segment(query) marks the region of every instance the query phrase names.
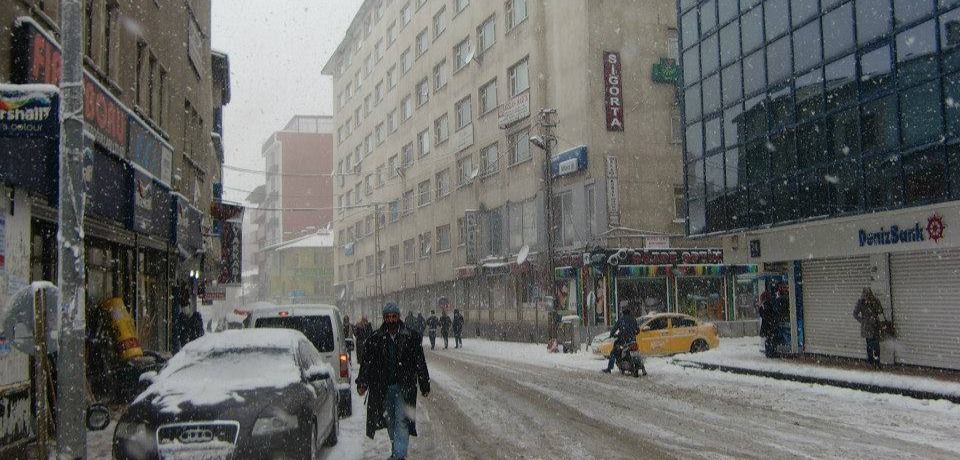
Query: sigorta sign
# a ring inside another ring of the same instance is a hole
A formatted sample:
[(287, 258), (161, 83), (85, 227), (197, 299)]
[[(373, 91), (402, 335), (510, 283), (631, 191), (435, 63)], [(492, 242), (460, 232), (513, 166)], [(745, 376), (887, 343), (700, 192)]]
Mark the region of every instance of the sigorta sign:
[(603, 53), (605, 94), (606, 124), (608, 131), (624, 131), (624, 120), (622, 90), (621, 67), (620, 54), (617, 52), (607, 51)]

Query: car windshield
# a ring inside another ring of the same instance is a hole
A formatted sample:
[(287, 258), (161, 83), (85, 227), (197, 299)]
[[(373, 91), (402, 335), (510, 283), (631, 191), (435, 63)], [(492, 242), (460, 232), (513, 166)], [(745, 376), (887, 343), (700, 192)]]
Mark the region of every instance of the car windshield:
[(287, 316), (285, 317), (278, 317), (258, 318), (255, 323), (255, 328), (281, 328), (297, 330), (303, 333), (320, 352), (332, 352), (335, 348), (333, 328), (330, 316)]
[[(177, 444), (180, 458), (794, 458), (960, 458), (960, 0), (0, 0), (0, 457), (169, 458), (158, 444)], [(89, 413), (112, 423), (98, 432), (82, 423)], [(411, 410), (395, 411), (398, 393)]]

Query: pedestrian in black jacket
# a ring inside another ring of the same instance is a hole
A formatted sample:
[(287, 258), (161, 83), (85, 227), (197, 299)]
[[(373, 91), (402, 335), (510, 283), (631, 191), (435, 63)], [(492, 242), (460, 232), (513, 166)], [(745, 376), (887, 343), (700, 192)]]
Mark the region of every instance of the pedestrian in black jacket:
[(458, 309), (454, 309), (453, 322), (452, 326), (455, 339), (455, 348), (462, 348), (462, 333), (464, 321), (464, 318)]
[(449, 330), (452, 323), (450, 318), (446, 311), (447, 310), (443, 310), (442, 315), (439, 321), (440, 322), (441, 334), (444, 341), (444, 348), (447, 349), (448, 348), (448, 344)]
[(364, 314), (354, 327), (355, 342), (357, 353), (357, 361), (362, 362), (366, 347), (366, 340), (372, 335), (373, 331), (372, 326)]
[(435, 314), (435, 311), (431, 310), (431, 313), (429, 317), (426, 321), (428, 335), (430, 342), (431, 346), (431, 350), (435, 349), (436, 335), (439, 322)]
[(418, 312), (416, 320), (415, 327), (421, 336), (421, 342), (423, 336), (426, 329), (426, 320), (422, 314), (422, 313)]
[(358, 394), (362, 396), (369, 390), (367, 404), (366, 435), (373, 440), (376, 430), (387, 428), (392, 444), (391, 460), (406, 458), (409, 436), (417, 436), (415, 417), (418, 385), (422, 396), (427, 397), (430, 391), (430, 379), (419, 337), (416, 331), (404, 325), (400, 318), (399, 309), (395, 303), (389, 301), (383, 309), (383, 325), (366, 340), (367, 349), (363, 356), (358, 376), (356, 380)]

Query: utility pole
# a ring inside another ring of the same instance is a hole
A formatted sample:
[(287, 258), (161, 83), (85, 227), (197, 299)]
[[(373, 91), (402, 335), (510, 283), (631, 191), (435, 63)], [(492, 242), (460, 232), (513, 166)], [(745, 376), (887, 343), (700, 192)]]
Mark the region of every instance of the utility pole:
[(61, 0), (62, 77), (60, 86), (62, 95), (61, 116), (62, 123), (59, 166), (58, 247), (58, 286), (60, 290), (60, 330), (57, 381), (58, 402), (57, 409), (57, 459), (86, 459), (86, 438), (84, 414), (86, 381), (84, 343), (86, 333), (84, 272), (85, 262), (83, 231), (86, 186), (83, 174), (83, 158), (89, 154), (84, 147), (83, 126), (82, 45), (83, 41), (81, 0)]
[[(556, 109), (540, 109), (540, 140), (533, 143), (544, 150), (543, 172), (544, 184), (545, 221), (547, 226), (546, 237), (546, 271), (547, 291), (555, 300), (555, 275), (554, 270), (555, 232), (556, 226), (553, 205), (553, 180), (551, 164), (552, 150), (557, 141), (553, 133), (556, 123), (553, 118), (556, 114)], [(555, 327), (551, 318), (548, 322), (548, 337), (553, 336)], [(558, 306), (554, 303), (554, 311)]]
[(384, 304), (382, 276), (384, 260), (380, 260), (380, 203), (374, 203), (374, 210), (375, 248), (374, 258), (376, 265), (377, 284), (376, 289), (380, 308), (382, 308)]

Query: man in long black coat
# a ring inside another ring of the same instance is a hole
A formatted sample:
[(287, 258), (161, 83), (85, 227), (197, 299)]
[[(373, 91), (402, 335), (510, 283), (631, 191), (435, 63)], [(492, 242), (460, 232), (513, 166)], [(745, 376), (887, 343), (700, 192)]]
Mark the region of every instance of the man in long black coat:
[(361, 367), (356, 381), (358, 393), (362, 396), (368, 391), (366, 433), (372, 440), (377, 429), (387, 428), (392, 442), (392, 459), (401, 459), (406, 457), (409, 436), (417, 436), (415, 417), (418, 385), (421, 394), (425, 397), (430, 393), (430, 380), (419, 333), (404, 325), (400, 318), (400, 311), (395, 303), (389, 301), (383, 309), (383, 324), (366, 340), (366, 350), (361, 359)]

